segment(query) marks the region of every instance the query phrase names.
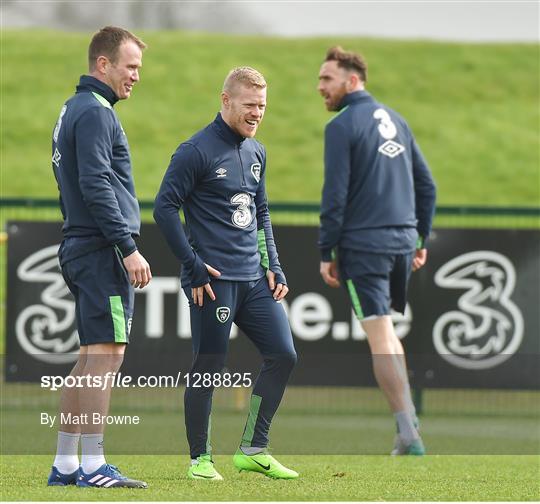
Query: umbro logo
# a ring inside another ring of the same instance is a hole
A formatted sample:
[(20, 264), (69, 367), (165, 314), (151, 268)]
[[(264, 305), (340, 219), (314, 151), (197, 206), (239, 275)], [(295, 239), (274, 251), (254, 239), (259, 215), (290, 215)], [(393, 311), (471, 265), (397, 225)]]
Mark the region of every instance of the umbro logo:
[(405, 151), (405, 147), (398, 143), (392, 140), (388, 140), (377, 149), (382, 154), (387, 156), (393, 158)]
[(218, 169), (214, 172), (217, 174), (218, 178), (221, 178), (226, 177), (227, 173), (227, 169), (226, 169), (222, 167)]
[(59, 167), (60, 159), (61, 159), (61, 155), (57, 148), (56, 147), (52, 158), (52, 162), (58, 167)]

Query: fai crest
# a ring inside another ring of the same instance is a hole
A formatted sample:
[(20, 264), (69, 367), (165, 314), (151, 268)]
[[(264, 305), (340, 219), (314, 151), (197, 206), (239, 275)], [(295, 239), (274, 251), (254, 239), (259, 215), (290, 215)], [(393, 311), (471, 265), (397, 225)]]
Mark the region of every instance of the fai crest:
[(258, 184), (260, 181), (261, 165), (260, 163), (255, 163), (251, 165), (251, 172), (255, 179)]
[(216, 310), (216, 316), (219, 322), (224, 323), (229, 319), (230, 313), (230, 308), (226, 307), (218, 307)]

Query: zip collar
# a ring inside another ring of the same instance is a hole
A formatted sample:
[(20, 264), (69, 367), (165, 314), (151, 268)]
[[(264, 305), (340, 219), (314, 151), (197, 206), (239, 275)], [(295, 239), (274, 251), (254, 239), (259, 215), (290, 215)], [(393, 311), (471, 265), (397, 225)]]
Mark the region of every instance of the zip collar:
[(219, 111), (213, 123), (214, 128), (221, 137), (229, 143), (236, 146), (241, 144), (245, 139), (245, 138), (234, 131), (223, 119)]
[(337, 110), (340, 111), (347, 106), (359, 101), (374, 101), (374, 100), (370, 93), (364, 90), (359, 90), (361, 91), (356, 91), (348, 94), (343, 97), (339, 105)]
[(76, 87), (76, 93), (89, 92), (94, 92), (98, 94), (104, 98), (110, 103), (111, 107), (116, 103), (119, 99), (111, 88), (106, 84), (92, 76), (88, 75), (81, 75), (79, 83)]

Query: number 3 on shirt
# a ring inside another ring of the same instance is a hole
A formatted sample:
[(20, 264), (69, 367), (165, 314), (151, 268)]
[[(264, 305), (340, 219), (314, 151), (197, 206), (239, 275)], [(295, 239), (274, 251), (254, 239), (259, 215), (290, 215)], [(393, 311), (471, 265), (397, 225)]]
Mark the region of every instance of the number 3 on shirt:
[(58, 142), (58, 138), (60, 129), (62, 124), (63, 117), (66, 113), (67, 107), (65, 104), (62, 108), (58, 119), (53, 132), (53, 139), (55, 143)]
[(232, 217), (232, 221), (234, 225), (240, 228), (244, 228), (248, 227), (252, 220), (251, 209), (250, 211), (251, 197), (248, 193), (237, 193), (232, 197), (230, 201), (232, 205), (238, 206), (238, 208), (233, 212)]
[(373, 113), (373, 117), (380, 121), (378, 128), (380, 135), (386, 140), (390, 140), (394, 138), (397, 134), (397, 129), (390, 116), (386, 110), (379, 108)]

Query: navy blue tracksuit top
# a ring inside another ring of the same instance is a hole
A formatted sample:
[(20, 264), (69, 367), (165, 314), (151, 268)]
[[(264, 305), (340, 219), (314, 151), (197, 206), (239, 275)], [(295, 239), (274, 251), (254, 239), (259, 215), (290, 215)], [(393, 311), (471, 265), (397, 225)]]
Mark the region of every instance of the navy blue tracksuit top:
[(134, 189), (131, 167), (129, 148), (125, 134), (113, 108), (118, 99), (111, 88), (94, 77), (85, 75), (81, 77), (74, 96), (64, 104), (53, 132), (52, 147), (52, 163), (60, 194), (60, 205), (64, 220), (62, 231), (66, 238), (81, 238), (61, 254), (60, 261), (65, 262), (77, 256), (108, 245), (116, 245), (124, 257), (137, 250), (133, 237), (140, 234), (140, 212)]
[(415, 249), (419, 237), (422, 245), (430, 233), (435, 207), (435, 185), (426, 162), (405, 120), (394, 111), (377, 101), (367, 91), (356, 91), (345, 96), (340, 105), (340, 111), (327, 125), (325, 131), (325, 180), (322, 195), (319, 243), (322, 261), (331, 261), (332, 251), (337, 247), (368, 252), (398, 254), (409, 253)]
[[(171, 249), (183, 266), (181, 278), (183, 287), (199, 287), (210, 281), (204, 262), (221, 272), (220, 280), (245, 281), (257, 280), (263, 276), (268, 268), (276, 274), (276, 283), (286, 283), (278, 258), (272, 230), (265, 189), (266, 155), (264, 147), (254, 139), (241, 137), (229, 127), (219, 113), (214, 121), (178, 147), (172, 158), (155, 201), (154, 218), (161, 229)], [(183, 208), (188, 235), (187, 237), (179, 217), (179, 208)]]

